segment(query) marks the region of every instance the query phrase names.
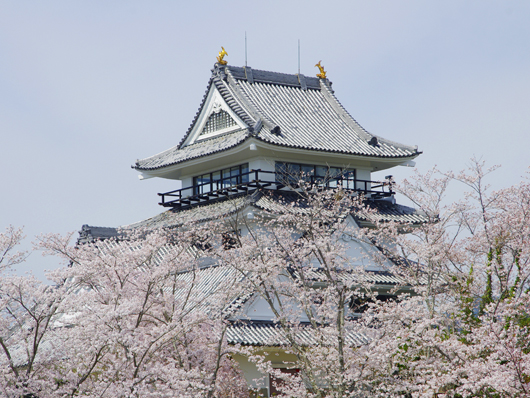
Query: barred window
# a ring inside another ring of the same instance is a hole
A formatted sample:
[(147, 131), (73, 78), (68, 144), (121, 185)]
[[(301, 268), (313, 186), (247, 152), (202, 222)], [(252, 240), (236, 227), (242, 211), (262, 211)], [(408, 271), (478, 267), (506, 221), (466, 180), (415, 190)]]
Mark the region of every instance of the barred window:
[(203, 129), (201, 134), (207, 134), (230, 127), (235, 126), (236, 123), (230, 115), (226, 111), (222, 110), (216, 113), (212, 113), (209, 118)]

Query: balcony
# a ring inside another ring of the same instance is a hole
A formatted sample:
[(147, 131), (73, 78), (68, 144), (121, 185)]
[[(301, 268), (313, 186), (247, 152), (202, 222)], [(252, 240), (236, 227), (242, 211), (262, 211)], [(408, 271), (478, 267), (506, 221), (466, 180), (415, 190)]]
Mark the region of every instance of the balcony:
[(311, 175), (303, 176), (294, 176), (271, 171), (265, 171), (257, 169), (239, 175), (199, 184), (163, 193), (157, 193), (161, 198), (160, 206), (183, 209), (216, 200), (220, 200), (234, 195), (253, 192), (260, 189), (266, 189), (276, 191), (285, 191), (297, 189), (301, 180), (311, 185), (315, 185), (324, 189), (333, 189), (338, 188), (361, 193), (373, 199), (379, 199), (393, 195), (392, 182), (390, 178), (385, 181), (376, 181), (362, 180), (350, 177), (340, 176), (329, 178), (316, 177)]

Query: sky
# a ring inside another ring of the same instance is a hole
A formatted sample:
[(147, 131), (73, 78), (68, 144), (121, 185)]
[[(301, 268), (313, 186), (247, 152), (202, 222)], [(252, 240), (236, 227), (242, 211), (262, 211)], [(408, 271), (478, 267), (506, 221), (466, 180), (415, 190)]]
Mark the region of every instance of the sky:
[[(324, 1), (136, 1), (132, 0), (56, 1), (0, 0), (0, 231), (11, 225), (25, 228), (27, 249), (40, 233), (66, 233), (79, 230), (83, 224), (99, 226), (126, 225), (161, 213), (157, 193), (179, 188), (175, 181), (156, 179), (140, 181), (137, 172), (129, 167), (139, 158), (151, 156), (179, 143), (196, 113), (221, 46), (225, 47), (229, 65), (245, 65), (245, 31), (247, 36), (247, 62), (254, 69), (297, 74), (299, 39), (301, 73), (313, 77), (319, 70), (313, 66), (321, 59), (339, 101), (365, 129), (376, 135), (409, 145), (417, 145), (423, 154), (416, 159), (418, 171), (424, 172), (436, 165), (443, 170), (462, 170), (473, 156), (483, 159), (489, 165), (503, 165), (489, 179), (493, 188), (502, 188), (521, 181), (530, 165), (528, 154), (530, 143), (530, 1), (428, 1), (420, 0)], [(32, 253), (20, 271), (31, 271), (42, 278), (44, 270), (58, 267), (58, 261)], [(412, 168), (398, 167), (389, 172), (398, 180), (411, 176)]]

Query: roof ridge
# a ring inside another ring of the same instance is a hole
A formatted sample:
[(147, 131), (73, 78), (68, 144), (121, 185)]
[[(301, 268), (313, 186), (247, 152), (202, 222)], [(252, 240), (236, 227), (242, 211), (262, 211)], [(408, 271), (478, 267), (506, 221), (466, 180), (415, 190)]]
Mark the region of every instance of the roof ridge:
[[(296, 76), (299, 74), (294, 74), (281, 72), (271, 71), (260, 69), (256, 69), (252, 68), (252, 72), (265, 72), (278, 75), (289, 76)], [(244, 67), (242, 67), (234, 65), (226, 65), (226, 68), (230, 70), (230, 68), (239, 69), (244, 70)]]
[[(319, 78), (296, 73), (294, 74), (256, 69), (252, 69), (252, 81), (249, 80), (244, 67), (230, 65), (226, 65), (223, 70), (230, 72), (236, 80), (245, 80), (252, 84), (256, 83), (269, 84), (273, 84), (303, 88), (305, 90), (309, 89), (316, 90), (320, 90), (319, 82)], [(303, 76), (303, 79), (302, 79), (298, 76)]]

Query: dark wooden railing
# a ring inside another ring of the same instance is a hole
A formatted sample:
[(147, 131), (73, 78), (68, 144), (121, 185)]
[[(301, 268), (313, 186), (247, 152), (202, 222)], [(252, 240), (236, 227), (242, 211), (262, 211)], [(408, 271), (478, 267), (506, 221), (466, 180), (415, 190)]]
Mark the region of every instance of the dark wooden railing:
[(279, 191), (298, 188), (301, 179), (308, 184), (331, 189), (340, 187), (345, 190), (356, 191), (374, 198), (390, 197), (393, 193), (391, 180), (381, 181), (362, 180), (346, 176), (327, 177), (325, 178), (312, 175), (306, 176), (296, 176), (257, 169), (238, 175), (194, 185), (176, 190), (158, 194), (161, 198), (160, 205), (165, 207), (184, 208), (224, 197), (228, 197), (239, 193), (252, 192), (261, 188)]

